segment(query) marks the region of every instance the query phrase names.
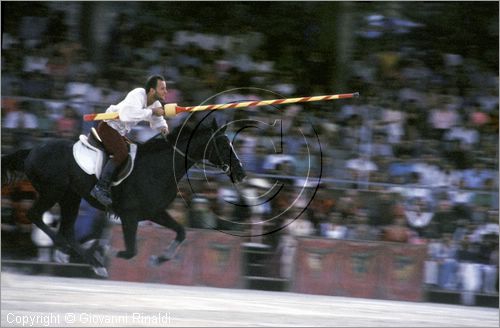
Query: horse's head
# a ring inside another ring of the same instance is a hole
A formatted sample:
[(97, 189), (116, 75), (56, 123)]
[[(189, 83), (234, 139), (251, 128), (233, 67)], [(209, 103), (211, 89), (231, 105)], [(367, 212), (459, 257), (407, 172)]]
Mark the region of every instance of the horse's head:
[(214, 119), (209, 127), (205, 129), (205, 133), (208, 138), (203, 140), (205, 144), (203, 158), (206, 159), (227, 174), (233, 183), (239, 183), (246, 177), (246, 173), (229, 139), (225, 133), (226, 126), (219, 128)]
[[(198, 162), (203, 160), (207, 160), (213, 165), (226, 173), (233, 183), (239, 183), (246, 177), (246, 173), (229, 139), (225, 133), (226, 127), (219, 128), (215, 120), (201, 118), (198, 112), (181, 127), (179, 132), (175, 132), (169, 136), (171, 139), (182, 140), (186, 142), (177, 143), (178, 148), (185, 150), (187, 154), (187, 158), (194, 162)], [(176, 144), (174, 140), (171, 141)]]

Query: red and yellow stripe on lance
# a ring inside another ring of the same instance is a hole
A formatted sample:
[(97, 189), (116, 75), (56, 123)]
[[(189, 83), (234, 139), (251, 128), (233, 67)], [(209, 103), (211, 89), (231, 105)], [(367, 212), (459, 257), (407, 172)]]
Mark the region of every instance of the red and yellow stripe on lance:
[[(249, 101), (233, 103), (208, 105), (195, 106), (185, 107), (177, 106), (177, 104), (164, 104), (165, 116), (172, 117), (183, 112), (192, 112), (210, 110), (218, 110), (238, 108), (253, 107), (297, 103), (310, 102), (325, 101), (339, 99), (344, 99), (358, 97), (360, 93), (356, 92), (355, 93), (351, 93), (331, 95), (315, 96), (308, 97), (290, 98), (258, 101)], [(84, 120), (87, 121), (113, 119), (118, 119), (118, 113), (102, 113), (100, 114), (90, 114), (84, 115)]]

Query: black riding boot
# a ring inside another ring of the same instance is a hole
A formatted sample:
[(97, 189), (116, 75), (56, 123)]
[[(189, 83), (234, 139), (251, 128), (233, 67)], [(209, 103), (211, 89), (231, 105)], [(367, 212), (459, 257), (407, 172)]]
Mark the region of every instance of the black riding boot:
[(99, 180), (92, 190), (91, 195), (99, 201), (103, 206), (109, 207), (112, 203), (110, 187), (112, 180), (113, 173), (114, 173), (116, 168), (116, 164), (112, 160), (108, 160), (104, 167)]

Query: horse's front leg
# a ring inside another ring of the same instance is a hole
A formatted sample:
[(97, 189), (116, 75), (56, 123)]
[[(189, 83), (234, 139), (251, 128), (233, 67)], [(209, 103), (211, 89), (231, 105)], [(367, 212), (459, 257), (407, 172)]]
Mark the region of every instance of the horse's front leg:
[(138, 220), (134, 217), (122, 217), (121, 219), (122, 223), (122, 227), (125, 246), (125, 250), (118, 252), (116, 256), (121, 258), (128, 259), (132, 258), (137, 254), (136, 245), (136, 237), (138, 225)]
[(161, 211), (156, 217), (150, 220), (161, 225), (170, 229), (176, 232), (176, 237), (167, 247), (163, 253), (157, 256), (153, 255), (150, 259), (150, 263), (153, 265), (158, 265), (162, 263), (170, 260), (174, 257), (180, 246), (185, 239), (186, 234), (184, 227), (172, 218), (166, 211)]

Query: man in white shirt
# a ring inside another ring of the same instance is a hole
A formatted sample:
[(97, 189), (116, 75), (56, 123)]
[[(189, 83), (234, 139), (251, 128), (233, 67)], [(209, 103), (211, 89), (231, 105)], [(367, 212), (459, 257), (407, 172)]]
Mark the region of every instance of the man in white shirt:
[(27, 102), (23, 102), (21, 105), (19, 110), (15, 110), (8, 113), (5, 117), (2, 127), (6, 129), (38, 129), (38, 120), (36, 115), (28, 111), (26, 107), (28, 106)]
[(113, 156), (104, 166), (100, 179), (90, 194), (106, 207), (110, 206), (112, 203), (110, 192), (110, 186), (113, 174), (116, 168), (123, 164), (127, 158), (128, 154), (127, 144), (125, 140), (125, 135), (131, 131), (132, 127), (143, 121), (149, 121), (151, 129), (157, 129), (165, 136), (168, 132), (168, 125), (164, 118), (165, 113), (160, 100), (164, 100), (168, 91), (167, 91), (165, 79), (159, 75), (154, 75), (148, 78), (144, 88), (137, 88), (129, 92), (124, 100), (116, 105), (111, 105), (106, 111), (106, 113), (119, 113), (119, 118), (115, 120), (105, 120), (98, 124), (97, 130), (107, 152)]

